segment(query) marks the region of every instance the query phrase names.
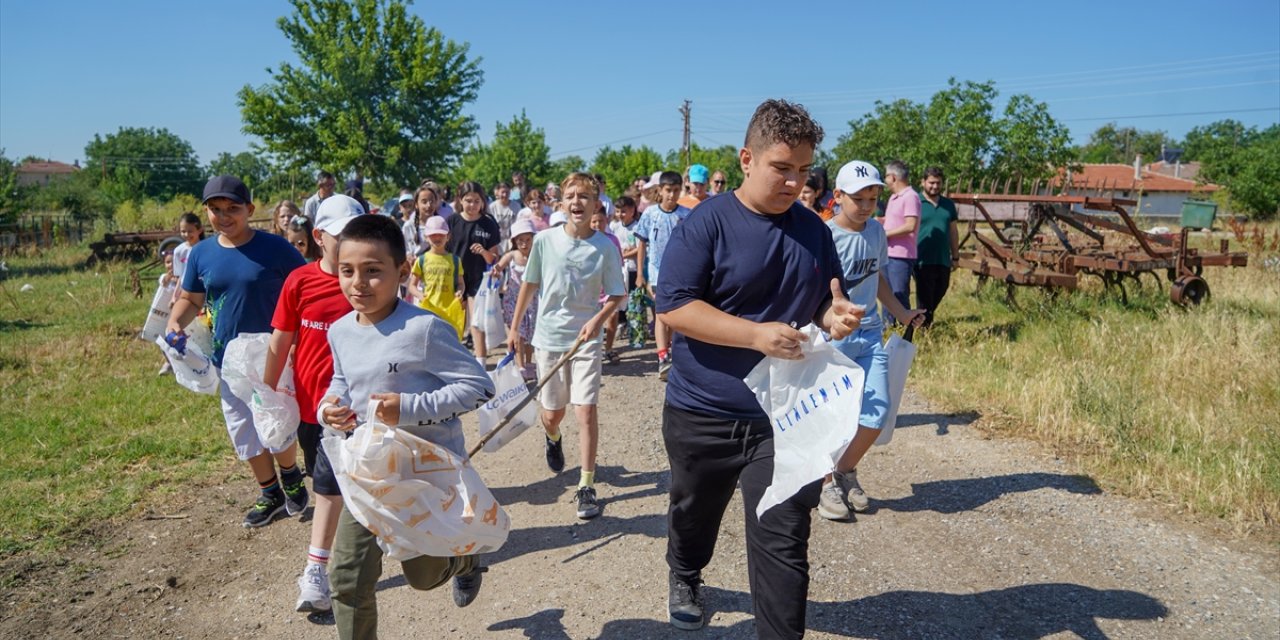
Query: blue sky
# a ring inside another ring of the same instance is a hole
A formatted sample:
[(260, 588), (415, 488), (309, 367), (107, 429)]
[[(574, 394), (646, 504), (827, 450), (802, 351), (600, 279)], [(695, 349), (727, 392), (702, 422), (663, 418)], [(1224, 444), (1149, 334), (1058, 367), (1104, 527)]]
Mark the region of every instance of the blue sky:
[[(653, 0), (642, 3), (418, 1), (410, 9), (482, 58), (485, 81), (470, 111), (487, 141), (497, 121), (507, 122), (523, 109), (546, 133), (553, 157), (574, 153), (589, 159), (601, 144), (647, 144), (662, 152), (680, 146), (680, 103), (692, 99), (693, 140), (703, 145), (738, 144), (750, 113), (763, 97), (784, 97), (804, 103), (828, 131), (828, 147), (878, 100), (926, 99), (952, 78), (996, 81), (1002, 100), (1017, 92), (1044, 101), (1080, 142), (1106, 121), (1182, 135), (1193, 126), (1228, 117), (1261, 127), (1280, 121), (1280, 4), (1274, 0), (1204, 2), (939, 3), (872, 3), (851, 1), (690, 3)], [(145, 0), (118, 2), (0, 0), (0, 145), (10, 159), (33, 155), (67, 161), (82, 159), (86, 142), (124, 126), (164, 127), (189, 141), (205, 163), (222, 151), (248, 151), (253, 140), (244, 135), (235, 96), (240, 86), (268, 82), (267, 68), (296, 59), (274, 22), (291, 7), (281, 0), (205, 3)]]

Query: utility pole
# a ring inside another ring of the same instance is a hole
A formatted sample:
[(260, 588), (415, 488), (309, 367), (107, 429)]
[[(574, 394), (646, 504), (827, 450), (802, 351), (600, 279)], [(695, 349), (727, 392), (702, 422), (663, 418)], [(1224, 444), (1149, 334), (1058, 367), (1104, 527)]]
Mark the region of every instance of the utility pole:
[(682, 154), (684, 159), (684, 167), (690, 166), (690, 155), (691, 151), (690, 144), (691, 133), (690, 126), (691, 101), (686, 99), (683, 104), (678, 110), (681, 114), (683, 118)]

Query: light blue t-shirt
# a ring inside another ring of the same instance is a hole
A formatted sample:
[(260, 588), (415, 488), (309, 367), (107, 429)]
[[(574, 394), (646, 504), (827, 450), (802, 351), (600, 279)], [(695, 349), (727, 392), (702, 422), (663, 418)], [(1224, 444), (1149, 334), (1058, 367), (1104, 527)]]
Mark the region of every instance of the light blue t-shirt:
[(647, 260), (646, 279), (650, 285), (657, 286), (660, 265), (668, 242), (678, 223), (683, 221), (692, 211), (680, 205), (672, 212), (663, 211), (657, 203), (647, 208), (640, 217), (639, 222), (633, 231), (636, 237), (646, 243), (646, 256)]
[(602, 233), (594, 232), (586, 239), (577, 239), (569, 234), (566, 226), (552, 228), (536, 234), (523, 277), (524, 282), (538, 285), (539, 304), (535, 331), (531, 343), (538, 349), (553, 352), (566, 352), (571, 348), (583, 326), (599, 311), (601, 290), (607, 296), (623, 296), (626, 292), (621, 268), (621, 256), (616, 245)]
[(875, 312), (879, 282), (882, 271), (888, 260), (886, 234), (881, 223), (874, 219), (869, 219), (861, 233), (840, 228), (834, 220), (826, 222), (831, 231), (840, 259), (846, 286), (846, 295), (851, 302), (865, 307), (866, 313), (860, 324), (860, 331), (882, 331), (882, 322), (879, 314)]

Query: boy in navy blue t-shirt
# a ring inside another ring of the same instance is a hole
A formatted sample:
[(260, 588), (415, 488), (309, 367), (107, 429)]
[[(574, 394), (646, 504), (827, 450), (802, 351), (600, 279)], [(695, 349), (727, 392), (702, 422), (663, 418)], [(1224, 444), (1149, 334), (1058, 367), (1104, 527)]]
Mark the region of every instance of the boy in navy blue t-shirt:
[[(286, 277), (306, 261), (283, 237), (254, 230), (247, 224), (255, 209), (246, 186), (234, 176), (217, 176), (206, 183), (203, 200), (210, 224), (218, 234), (199, 243), (190, 253), (181, 285), (181, 294), (171, 313), (167, 331), (177, 336), (202, 308), (207, 306), (213, 322), (213, 363), (220, 368), (226, 345), (240, 333), (272, 333), (271, 320)], [(301, 472), (296, 465), (296, 440), (278, 450), (267, 451), (258, 439), (249, 407), (231, 393), (224, 380), (218, 387), (228, 432), (239, 458), (249, 463), (262, 494), (244, 518), (244, 527), (263, 527), (284, 511), (291, 515), (303, 512), (309, 500)], [(276, 476), (276, 464), (280, 466), (280, 477)]]
[(817, 505), (820, 486), (818, 480), (756, 519), (755, 508), (772, 479), (774, 447), (771, 423), (742, 378), (766, 356), (794, 359), (801, 357), (802, 327), (812, 322), (838, 339), (857, 329), (863, 312), (843, 297), (840, 260), (830, 232), (819, 217), (796, 202), (823, 132), (801, 106), (772, 99), (761, 104), (753, 115), (740, 156), (745, 178), (740, 189), (704, 201), (675, 231), (663, 260), (656, 309), (676, 334), (663, 418), (663, 433), (672, 474), (668, 520), (669, 614), (673, 626), (692, 630), (704, 625), (700, 571), (711, 559), (722, 515), (739, 481), (744, 499), (750, 585), (759, 636), (797, 638), (803, 635), (808, 582), (807, 553), (811, 510)]

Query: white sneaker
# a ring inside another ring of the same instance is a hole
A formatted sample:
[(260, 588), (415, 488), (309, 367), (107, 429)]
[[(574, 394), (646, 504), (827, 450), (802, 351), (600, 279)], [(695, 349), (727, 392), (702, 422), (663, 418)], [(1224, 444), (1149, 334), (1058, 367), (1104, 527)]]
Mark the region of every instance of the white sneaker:
[(162, 376), (171, 372), (172, 370), (171, 364), (167, 360), (159, 370), (157, 374), (158, 375)]
[(822, 487), (818, 509), (819, 515), (828, 520), (842, 521), (850, 519), (851, 513), (843, 498), (843, 493), (838, 485), (833, 481), (826, 481)]
[(836, 483), (840, 488), (848, 505), (856, 512), (865, 512), (869, 507), (869, 499), (857, 480), (857, 473), (856, 468), (846, 473), (834, 472), (834, 478)]
[(325, 566), (314, 562), (308, 562), (303, 574), (297, 579), (300, 592), (295, 611), (302, 612), (327, 612), (331, 610), (330, 586)]

